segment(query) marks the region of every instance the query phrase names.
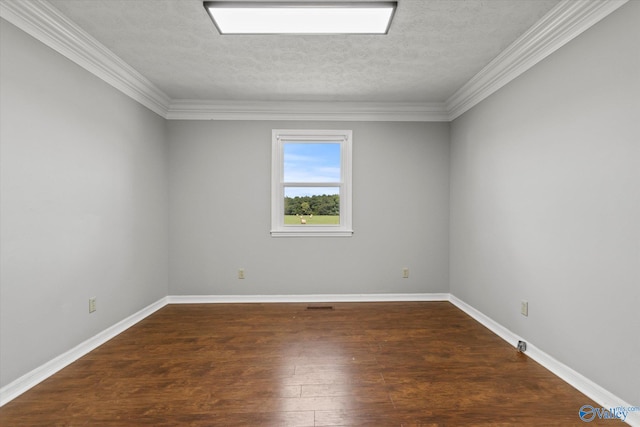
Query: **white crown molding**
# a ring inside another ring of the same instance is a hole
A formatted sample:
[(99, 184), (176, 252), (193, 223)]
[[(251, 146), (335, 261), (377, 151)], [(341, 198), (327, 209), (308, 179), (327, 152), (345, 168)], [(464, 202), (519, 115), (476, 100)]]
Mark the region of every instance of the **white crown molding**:
[(404, 302), (445, 301), (449, 301), (449, 293), (403, 293), (399, 294), (395, 293), (388, 293), (386, 294), (313, 294), (291, 295), (175, 295), (167, 297), (169, 304), (194, 304), (217, 303), (292, 303), (365, 302)]
[[(514, 333), (478, 310), (451, 294), (449, 301), (481, 324), (516, 348), (519, 340), (527, 342), (526, 355), (581, 392), (604, 408), (626, 408), (634, 406), (625, 401), (554, 358), (523, 338)], [(640, 412), (629, 412), (625, 422), (633, 426), (640, 426)], [(576, 408), (576, 417), (578, 417), (578, 408)]]
[(446, 108), (449, 113), (448, 119), (452, 121), (551, 54), (627, 2), (629, 0), (564, 0), (555, 7), (533, 26), (451, 96), (446, 102)]
[(381, 102), (300, 102), (290, 101), (286, 102), (264, 101), (210, 101), (188, 100), (175, 100), (170, 104), (166, 119), (185, 120), (312, 120), (347, 121), (448, 121), (448, 114), (443, 103), (403, 103)]
[(0, 5), (0, 16), (43, 43), (74, 62), (131, 98), (158, 114), (164, 117), (171, 99), (151, 82), (91, 36), (45, 1), (40, 0), (26, 1), (17, 1), (1, 0)]
[(0, 0), (0, 16), (76, 63), (138, 102), (165, 118), (174, 120), (316, 120), (341, 121), (451, 121), (470, 109), (627, 2), (629, 0), (565, 0), (559, 4), (458, 90), (444, 103), (338, 102), (215, 101), (185, 100), (172, 100), (152, 83), (44, 0), (23, 1), (15, 0)]
[(80, 358), (155, 312), (167, 305), (167, 297), (164, 297), (157, 301), (110, 327), (46, 363), (31, 371), (10, 383), (0, 389), (0, 407), (4, 405), (72, 363)]

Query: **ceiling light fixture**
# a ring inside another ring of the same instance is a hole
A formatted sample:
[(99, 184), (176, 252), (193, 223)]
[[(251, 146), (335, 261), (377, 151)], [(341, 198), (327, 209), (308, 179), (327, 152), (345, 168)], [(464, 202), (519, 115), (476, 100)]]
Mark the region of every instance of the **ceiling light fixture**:
[(397, 6), (397, 1), (337, 2), (285, 1), (271, 2), (265, 1), (241, 2), (225, 1), (205, 1), (204, 6), (214, 23), (220, 34), (324, 34), (387, 34)]

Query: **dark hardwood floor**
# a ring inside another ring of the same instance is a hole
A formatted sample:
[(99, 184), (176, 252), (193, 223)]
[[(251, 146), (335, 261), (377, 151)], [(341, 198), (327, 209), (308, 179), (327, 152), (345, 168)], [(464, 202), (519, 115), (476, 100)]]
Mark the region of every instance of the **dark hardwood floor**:
[(0, 426), (439, 426), (582, 426), (577, 410), (584, 404), (598, 405), (487, 330), (447, 301), (416, 303), (346, 303), (320, 304), (334, 309), (307, 309), (308, 304), (239, 304), (169, 305), (162, 309), (1, 408)]

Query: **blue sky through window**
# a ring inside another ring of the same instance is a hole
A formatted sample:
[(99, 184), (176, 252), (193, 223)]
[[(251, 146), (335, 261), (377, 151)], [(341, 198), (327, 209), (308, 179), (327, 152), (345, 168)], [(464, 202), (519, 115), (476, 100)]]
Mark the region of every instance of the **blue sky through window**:
[(302, 183), (307, 182), (340, 182), (340, 143), (284, 143), (284, 182), (298, 182)]
[[(339, 183), (341, 179), (340, 164), (341, 144), (336, 142), (322, 143), (300, 143), (293, 142), (284, 144), (284, 183)], [(339, 194), (339, 187), (285, 187), (285, 197)]]

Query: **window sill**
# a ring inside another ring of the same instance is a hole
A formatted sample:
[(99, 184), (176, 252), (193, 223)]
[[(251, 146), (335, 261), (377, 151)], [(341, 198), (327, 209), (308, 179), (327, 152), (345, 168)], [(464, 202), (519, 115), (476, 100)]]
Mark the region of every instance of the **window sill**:
[(271, 236), (274, 237), (352, 237), (353, 233), (353, 230), (271, 230)]

